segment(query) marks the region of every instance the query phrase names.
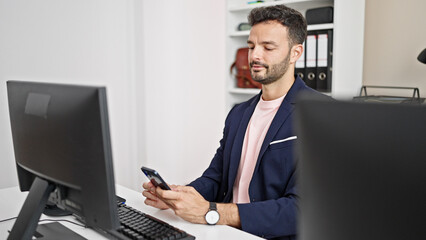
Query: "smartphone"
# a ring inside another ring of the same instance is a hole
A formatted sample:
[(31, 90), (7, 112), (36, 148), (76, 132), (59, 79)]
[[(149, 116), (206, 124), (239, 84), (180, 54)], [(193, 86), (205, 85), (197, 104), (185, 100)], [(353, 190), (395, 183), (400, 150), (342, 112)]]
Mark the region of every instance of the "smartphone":
[(141, 170), (148, 178), (155, 187), (159, 186), (161, 189), (166, 190), (172, 190), (162, 178), (156, 170), (145, 167), (142, 166)]

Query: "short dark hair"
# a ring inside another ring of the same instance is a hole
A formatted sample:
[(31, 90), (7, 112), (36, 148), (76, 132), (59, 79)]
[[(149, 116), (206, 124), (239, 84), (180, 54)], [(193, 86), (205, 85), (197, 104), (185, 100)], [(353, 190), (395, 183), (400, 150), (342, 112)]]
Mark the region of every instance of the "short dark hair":
[(290, 47), (294, 44), (301, 44), (305, 41), (307, 34), (307, 24), (305, 19), (301, 13), (294, 9), (288, 7), (284, 5), (273, 5), (275, 6), (260, 7), (252, 9), (248, 16), (249, 25), (253, 26), (259, 23), (271, 21), (277, 21), (288, 28), (289, 41)]

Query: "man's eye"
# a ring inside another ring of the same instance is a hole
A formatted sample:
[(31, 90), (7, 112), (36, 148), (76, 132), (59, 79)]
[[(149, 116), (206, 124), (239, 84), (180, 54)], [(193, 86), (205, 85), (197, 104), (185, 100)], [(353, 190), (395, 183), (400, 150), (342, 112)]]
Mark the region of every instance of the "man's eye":
[(251, 50), (254, 49), (254, 46), (249, 46), (247, 47)]
[(274, 50), (274, 48), (270, 48), (266, 47), (264, 48), (268, 51), (270, 51)]

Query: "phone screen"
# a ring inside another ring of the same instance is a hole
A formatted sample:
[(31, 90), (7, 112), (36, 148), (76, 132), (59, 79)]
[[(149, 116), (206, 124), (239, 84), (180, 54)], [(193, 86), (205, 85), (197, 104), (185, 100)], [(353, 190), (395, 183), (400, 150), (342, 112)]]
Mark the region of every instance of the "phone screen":
[(158, 185), (161, 189), (166, 190), (172, 190), (162, 178), (156, 170), (145, 167), (142, 167), (141, 169), (144, 174), (146, 175), (153, 185), (157, 187)]

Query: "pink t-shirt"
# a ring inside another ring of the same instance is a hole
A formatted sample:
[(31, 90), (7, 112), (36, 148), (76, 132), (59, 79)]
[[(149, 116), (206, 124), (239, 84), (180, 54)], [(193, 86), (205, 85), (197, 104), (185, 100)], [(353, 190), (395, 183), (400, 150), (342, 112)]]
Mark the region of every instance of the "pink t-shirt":
[(270, 101), (264, 101), (261, 97), (256, 107), (246, 130), (241, 156), (240, 164), (233, 188), (233, 203), (249, 203), (250, 201), (248, 190), (249, 186), (262, 144), (271, 123), (285, 96), (285, 95), (277, 99)]

